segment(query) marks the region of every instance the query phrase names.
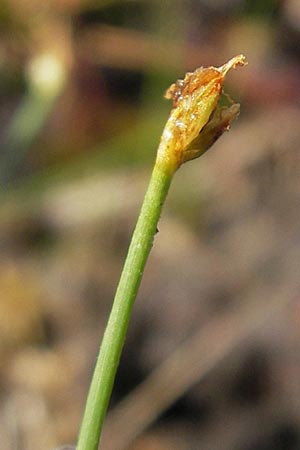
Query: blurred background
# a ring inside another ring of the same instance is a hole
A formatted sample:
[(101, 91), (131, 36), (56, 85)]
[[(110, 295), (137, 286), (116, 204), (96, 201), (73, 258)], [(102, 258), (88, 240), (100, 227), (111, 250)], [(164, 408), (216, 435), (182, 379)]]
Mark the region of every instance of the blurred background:
[(134, 310), (103, 437), (103, 450), (300, 450), (300, 152), (300, 0), (44, 0), (0, 0), (0, 242), (1, 248), (0, 271), (0, 447), (4, 450), (51, 450), (64, 444), (75, 443), (95, 359), (135, 221), (151, 171), (159, 138), (172, 104), (162, 97), (169, 84), (199, 66), (220, 65), (236, 54), (245, 53), (250, 65), (229, 74), (225, 91), (242, 104), (240, 118), (205, 156), (181, 168), (174, 179)]

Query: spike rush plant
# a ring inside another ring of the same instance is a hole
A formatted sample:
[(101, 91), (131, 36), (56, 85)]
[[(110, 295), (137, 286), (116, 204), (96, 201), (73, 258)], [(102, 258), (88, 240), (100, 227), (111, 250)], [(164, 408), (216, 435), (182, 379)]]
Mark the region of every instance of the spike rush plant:
[(229, 107), (220, 107), (220, 100), (223, 90), (224, 79), (228, 71), (232, 68), (245, 65), (246, 61), (244, 55), (238, 55), (219, 68), (213, 67), (199, 68), (192, 72), (186, 74), (184, 80), (179, 80), (170, 86), (166, 93), (165, 98), (173, 100), (173, 106), (161, 137), (156, 159), (152, 174), (130, 245), (100, 349), (89, 391), (78, 440), (77, 450), (97, 450), (99, 444), (103, 422), (106, 414), (120, 357), (124, 342), (133, 305), (139, 287), (146, 262), (152, 246), (163, 204), (166, 198), (172, 178), (179, 167), (184, 163), (200, 156), (230, 127), (232, 122), (239, 114), (239, 104), (232, 103)]

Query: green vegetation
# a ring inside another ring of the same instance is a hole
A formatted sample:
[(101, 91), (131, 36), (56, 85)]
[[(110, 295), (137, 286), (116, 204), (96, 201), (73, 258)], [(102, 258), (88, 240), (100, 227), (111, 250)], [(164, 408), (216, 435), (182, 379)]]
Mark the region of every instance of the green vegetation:
[(245, 58), (241, 55), (234, 58), (220, 68), (210, 67), (206, 69), (201, 68), (192, 73), (187, 73), (184, 80), (179, 80), (171, 86), (167, 92), (166, 97), (173, 99), (173, 107), (162, 135), (154, 168), (132, 239), (117, 290), (108, 323), (104, 335), (90, 388), (77, 446), (77, 450), (96, 450), (99, 443), (102, 427), (110, 397), (131, 314), (132, 307), (139, 287), (146, 262), (151, 249), (161, 211), (173, 176), (181, 164), (202, 155), (229, 126), (239, 113), (239, 105), (222, 108), (218, 107), (225, 76), (229, 69), (236, 66), (245, 64)]

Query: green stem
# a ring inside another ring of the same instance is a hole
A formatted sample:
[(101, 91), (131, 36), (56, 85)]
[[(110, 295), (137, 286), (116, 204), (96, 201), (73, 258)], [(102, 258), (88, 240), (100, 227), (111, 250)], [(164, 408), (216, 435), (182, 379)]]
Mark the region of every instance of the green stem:
[[(156, 231), (159, 218), (173, 175), (182, 163), (199, 156), (228, 128), (233, 119), (237, 116), (239, 108), (236, 104), (233, 110), (229, 108), (226, 116), (213, 114), (216, 110), (222, 90), (224, 78), (230, 68), (246, 64), (244, 55), (238, 55), (219, 68), (210, 67), (197, 69), (192, 73), (187, 73), (184, 79), (172, 84), (166, 94), (166, 98), (173, 98), (173, 107), (161, 137), (157, 155), (156, 162), (132, 239), (101, 346), (89, 392), (78, 441), (77, 450), (97, 450), (102, 428), (127, 330), (132, 308)], [(202, 129), (205, 134), (201, 136)]]
[(119, 283), (110, 315), (104, 335), (89, 392), (78, 441), (77, 450), (97, 450), (100, 438), (102, 426), (106, 413), (121, 353), (124, 343), (132, 308), (141, 280), (146, 261), (151, 249), (162, 207), (166, 197), (174, 172), (156, 164), (154, 168), (132, 239)]

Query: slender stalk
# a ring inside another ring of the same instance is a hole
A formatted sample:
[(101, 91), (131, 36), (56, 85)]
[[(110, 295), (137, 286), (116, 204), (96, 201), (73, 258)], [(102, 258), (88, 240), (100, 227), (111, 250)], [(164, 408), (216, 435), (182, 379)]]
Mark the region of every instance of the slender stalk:
[(230, 125), (239, 112), (239, 105), (233, 105), (229, 108), (218, 108), (219, 101), (225, 76), (229, 69), (246, 63), (243, 55), (239, 55), (219, 68), (212, 67), (196, 69), (194, 73), (187, 73), (184, 80), (179, 80), (168, 89), (165, 97), (173, 99), (173, 106), (161, 138), (157, 153), (156, 161), (142, 207), (131, 242), (101, 346), (89, 392), (78, 441), (77, 450), (97, 450), (102, 428), (127, 330), (132, 308), (141, 280), (146, 261), (150, 252), (161, 212), (173, 175), (180, 165), (203, 154)]
[(78, 442), (76, 450), (94, 450), (98, 449), (99, 438), (109, 401), (130, 317), (132, 308), (141, 280), (144, 267), (148, 256), (151, 249), (162, 207), (170, 185), (173, 173), (156, 164), (154, 168), (132, 239), (118, 287), (109, 319), (104, 335), (89, 392)]
[(39, 134), (49, 115), (57, 98), (63, 90), (65, 83), (67, 74), (64, 62), (53, 55), (49, 54), (42, 54), (33, 58), (29, 64), (27, 76), (28, 90), (17, 109), (8, 128), (7, 133), (4, 139), (6, 145), (1, 149), (0, 180), (0, 185), (7, 184), (15, 180), (19, 170), (31, 146)]

